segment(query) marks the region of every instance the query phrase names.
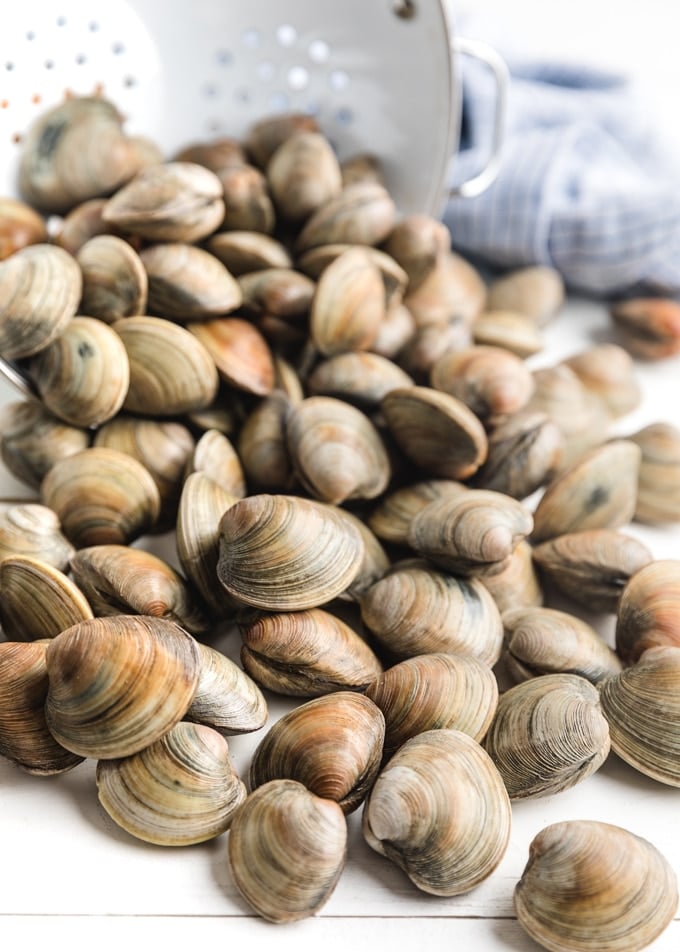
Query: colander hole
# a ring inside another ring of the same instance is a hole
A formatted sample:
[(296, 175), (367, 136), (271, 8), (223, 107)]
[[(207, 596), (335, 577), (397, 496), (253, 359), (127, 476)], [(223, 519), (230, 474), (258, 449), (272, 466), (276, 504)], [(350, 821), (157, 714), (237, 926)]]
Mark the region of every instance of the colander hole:
[(297, 38), (297, 30), (291, 24), (281, 24), (276, 31), (276, 39), (281, 46), (288, 47), (292, 46), (295, 42)]
[(340, 124), (344, 125), (348, 125), (352, 123), (354, 117), (352, 112), (349, 108), (345, 107), (340, 107), (335, 113), (334, 119)]
[(87, 62), (87, 58), (85, 54), (84, 53), (80, 53), (75, 56), (75, 61), (77, 65), (82, 65), (86, 63)]
[(290, 101), (288, 95), (283, 92), (274, 92), (269, 98), (269, 106), (272, 111), (284, 111), (290, 108)]
[(257, 49), (261, 44), (261, 36), (259, 31), (253, 28), (249, 28), (243, 32), (243, 44), (250, 49)]
[(324, 40), (314, 40), (309, 46), (308, 50), (309, 58), (316, 63), (323, 63), (328, 61), (330, 54), (330, 46)]
[(14, 70), (14, 63), (10, 61), (9, 61), (5, 63), (5, 70), (10, 71)]
[(34, 31), (31, 30), (26, 33), (26, 40), (30, 42), (34, 40), (36, 35)]
[(113, 43), (111, 48), (114, 55), (122, 55), (125, 51), (125, 45), (121, 41), (117, 41)]
[(62, 27), (66, 25), (67, 21), (67, 20), (65, 16), (58, 16), (56, 19), (56, 24), (58, 27)]
[(54, 61), (50, 59), (46, 59), (43, 65), (45, 69), (48, 70), (52, 70), (54, 67)]
[(100, 29), (99, 24), (97, 21), (90, 21), (88, 25), (88, 29), (92, 32), (96, 32)]
[(274, 64), (270, 61), (265, 61), (259, 62), (256, 69), (259, 79), (265, 82), (269, 82), (274, 78), (276, 70)]
[(131, 76), (126, 76), (123, 81), (123, 85), (127, 88), (131, 88), (137, 85), (137, 81), (135, 77)]
[(229, 50), (221, 49), (216, 52), (216, 60), (218, 64), (222, 66), (226, 66), (230, 65), (233, 61), (233, 55)]
[(205, 84), (202, 89), (203, 95), (207, 98), (216, 98), (219, 92), (218, 87), (213, 84)]
[(343, 70), (335, 69), (329, 75), (329, 83), (331, 88), (336, 91), (343, 91), (349, 86), (350, 80), (348, 73)]
[(393, 11), (397, 17), (407, 20), (412, 19), (416, 13), (416, 5), (414, 0), (394, 0), (393, 7)]
[(251, 97), (250, 90), (244, 87), (240, 87), (234, 91), (234, 97), (236, 101), (242, 103), (246, 103), (250, 102)]
[(294, 66), (288, 71), (287, 80), (288, 86), (292, 89), (298, 91), (303, 89), (308, 85), (309, 77), (308, 71), (304, 67), (298, 66)]

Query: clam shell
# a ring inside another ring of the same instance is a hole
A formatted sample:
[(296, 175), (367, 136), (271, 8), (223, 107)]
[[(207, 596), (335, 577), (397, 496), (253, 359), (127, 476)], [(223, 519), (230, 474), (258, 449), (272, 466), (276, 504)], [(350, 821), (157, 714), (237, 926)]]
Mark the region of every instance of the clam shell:
[(565, 296), (564, 282), (558, 271), (554, 268), (542, 265), (533, 265), (510, 271), (493, 281), (489, 287), (488, 309), (512, 310), (530, 316), (539, 326), (547, 323), (562, 307)]
[(390, 559), (380, 542), (369, 527), (359, 517), (348, 510), (340, 507), (333, 507), (341, 518), (352, 523), (361, 536), (364, 552), (359, 571), (346, 591), (339, 596), (340, 599), (358, 601), (372, 585), (386, 574), (390, 567)]
[(292, 268), (292, 259), (285, 246), (273, 238), (260, 232), (233, 231), (221, 232), (208, 239), (206, 246), (208, 250), (220, 260), (234, 277), (267, 268)]
[(462, 350), (445, 353), (435, 362), (430, 373), (430, 382), (434, 388), (450, 394), (464, 402), (479, 418), (497, 414), (514, 414), (526, 405), (534, 390), (534, 379), (526, 366), (518, 356), (500, 348), (479, 345)]
[(260, 915), (273, 922), (290, 922), (311, 916), (320, 909), (333, 892), (345, 864), (347, 841), (347, 824), (341, 809), (336, 802), (317, 797), (298, 782), (291, 780), (275, 780), (260, 787), (250, 794), (233, 819), (228, 840), (228, 852), (231, 875), (238, 890), (249, 905)]
[(236, 774), (230, 759), (227, 742), (221, 735), (206, 726), (180, 722), (161, 738), (136, 754), (116, 760), (103, 760), (98, 763), (96, 777), (99, 802), (111, 818), (130, 834), (146, 842), (166, 846), (182, 846), (208, 841), (227, 830), (235, 812), (246, 798), (245, 786)]
[(627, 351), (615, 344), (601, 344), (575, 354), (564, 361), (577, 375), (586, 388), (604, 402), (611, 415), (616, 418), (623, 416), (637, 408), (641, 401), (640, 385), (636, 379), (633, 360)]
[(677, 878), (666, 858), (648, 841), (620, 827), (590, 820), (572, 820), (553, 824), (541, 830), (530, 844), (528, 861), (514, 894), (514, 903), (518, 921), (531, 937), (550, 952), (596, 952), (605, 948), (611, 952), (638, 952), (656, 939), (670, 923), (678, 907)]
[(80, 307), (81, 313), (111, 323), (120, 318), (143, 314), (146, 310), (148, 287), (147, 273), (140, 257), (129, 243), (114, 235), (99, 235), (91, 238), (82, 245), (75, 256), (83, 276), (83, 286)]
[(611, 307), (610, 314), (615, 325), (622, 335), (625, 346), (634, 356), (650, 360), (662, 359), (675, 354), (680, 350), (680, 306), (676, 300), (652, 297), (631, 299), (618, 302)]
[(491, 666), (497, 661), (501, 652), (503, 632), (501, 619), (493, 599), (481, 583), (474, 579), (457, 578), (422, 564), (397, 566), (381, 580), (371, 587), (361, 601), (361, 612), (363, 621), (379, 643), (398, 659), (439, 652), (472, 656)]
[(439, 258), (450, 251), (451, 241), (450, 233), (444, 224), (432, 216), (421, 214), (412, 214), (400, 220), (391, 231), (384, 244), (384, 249), (407, 272), (410, 290), (414, 290), (427, 276), (435, 266)]
[(484, 740), (485, 748), (501, 774), (510, 798), (514, 800), (550, 795), (570, 788), (591, 775), (601, 766), (609, 753), (610, 743), (608, 724), (600, 708), (598, 691), (588, 680), (572, 674), (546, 674), (518, 684), (501, 695), (495, 717)]
[(71, 210), (62, 220), (60, 229), (54, 237), (54, 243), (68, 252), (75, 257), (84, 244), (96, 236), (107, 234), (116, 234), (121, 237), (116, 229), (102, 219), (103, 211), (107, 204), (107, 198), (94, 198), (81, 203)]
[(392, 390), (411, 386), (415, 383), (408, 374), (390, 360), (377, 354), (368, 352), (348, 352), (331, 357), (318, 363), (307, 379), (307, 386), (310, 394), (330, 396), (346, 401), (366, 410), (377, 409), (385, 395)]
[(490, 875), (500, 862), (508, 846), (511, 824), (510, 802), (499, 774), (485, 751), (468, 735), (452, 729), (440, 729), (425, 732), (407, 741), (391, 759), (379, 775), (366, 802), (363, 813), (363, 834), (369, 846), (401, 867), (416, 887), (433, 895), (452, 896), (468, 892)]
[(220, 226), (223, 230), (254, 231), (268, 234), (273, 232), (276, 222), (275, 209), (268, 191), (266, 179), (260, 170), (246, 163), (222, 168), (219, 173), (219, 179), (223, 190), (224, 208), (224, 216)]
[(187, 476), (192, 472), (202, 472), (221, 485), (226, 491), (239, 498), (246, 496), (246, 488), (244, 472), (238, 455), (232, 444), (225, 435), (216, 430), (207, 430), (199, 439), (187, 461), (185, 472)]
[(351, 156), (341, 162), (341, 168), (343, 184), (345, 186), (359, 182), (374, 182), (383, 183), (383, 178), (379, 160), (373, 155), (369, 153), (363, 153)]
[(369, 349), (385, 314), (386, 307), (384, 286), (380, 272), (367, 252), (362, 247), (354, 247), (344, 252), (327, 267), (320, 276), (312, 304), (310, 319), (310, 335), (317, 349), (326, 356), (352, 351), (359, 351)]
[(70, 426), (56, 418), (37, 402), (22, 401), (5, 405), (2, 409), (0, 427), (0, 453), (7, 469), (17, 478), (29, 486), (38, 489), (43, 478), (54, 463), (59, 459), (86, 449), (90, 441), (89, 433), (83, 428)]
[(480, 488), (504, 493), (520, 500), (525, 499), (555, 476), (562, 459), (564, 438), (558, 425), (541, 412), (524, 409), (505, 417), (490, 421), (490, 431), (488, 435), (488, 453), (486, 461), (477, 473), (474, 482)]
[(252, 678), (221, 652), (207, 645), (198, 643), (201, 664), (197, 690), (185, 716), (185, 720), (204, 724), (225, 735), (245, 733), (258, 730), (265, 725), (268, 715), (267, 703), (261, 691)]
[(174, 161), (195, 163), (205, 167), (216, 173), (232, 165), (239, 165), (247, 160), (242, 142), (228, 136), (215, 139), (194, 143), (182, 148), (174, 157)]
[(255, 314), (265, 314), (280, 317), (292, 323), (305, 322), (310, 309), (316, 284), (303, 274), (287, 266), (260, 269), (239, 277), (238, 282), (243, 298), (243, 308)]
[(652, 561), (652, 554), (644, 544), (629, 535), (610, 529), (593, 529), (559, 536), (534, 547), (533, 558), (542, 576), (551, 584), (589, 611), (602, 612), (616, 612), (622, 592), (631, 576)]
[[(381, 250), (371, 246), (365, 245), (358, 249), (363, 251), (366, 260), (379, 269), (383, 282), (387, 309), (401, 304), (408, 281), (408, 276), (392, 257)], [(327, 268), (346, 252), (352, 250), (357, 250), (357, 246), (346, 243), (335, 243), (313, 247), (297, 258), (297, 267), (311, 278), (318, 281)]]
[(653, 560), (649, 557), (648, 564), (642, 566), (627, 579), (619, 600), (616, 627), (616, 648), (623, 660), (630, 663), (637, 661), (648, 648), (670, 645), (680, 647), (680, 560)]
[(93, 447), (63, 459), (54, 464), (40, 486), (43, 502), (57, 513), (65, 534), (76, 548), (102, 544), (126, 544), (150, 530), (154, 525), (160, 513), (160, 499), (157, 487), (148, 471), (137, 460), (118, 451), (102, 447)]
[(645, 427), (627, 438), (639, 446), (642, 452), (639, 474), (635, 521), (653, 525), (680, 521), (680, 429), (669, 423), (658, 422)]
[(319, 132), (318, 125), (314, 117), (306, 113), (296, 113), (292, 112), (268, 116), (251, 125), (247, 131), (244, 143), (247, 152), (260, 168), (265, 168), (276, 150), (291, 136), (306, 132)]
[(241, 654), (242, 664), (251, 677), (265, 688), (280, 694), (307, 698), (320, 696), (335, 691), (351, 690), (362, 691), (382, 672), (382, 665), (367, 643), (345, 622), (326, 611), (317, 608), (304, 611), (284, 612), (263, 616), (241, 628), (243, 643)]
[(504, 569), (495, 575), (483, 574), (479, 579), (492, 596), (501, 614), (508, 610), (523, 607), (541, 606), (543, 602), (543, 592), (533, 562), (531, 545), (524, 539), (514, 549)]
[(232, 317), (194, 323), (190, 323), (187, 328), (212, 358), (217, 368), (220, 378), (226, 383), (241, 390), (261, 396), (269, 395), (274, 385), (274, 364), (270, 348), (262, 334), (250, 323), (240, 318)]
[(3, 559), (0, 563), (0, 616), (4, 636), (11, 641), (31, 641), (53, 637), (80, 621), (93, 617), (93, 612), (83, 591), (66, 575), (48, 563), (26, 556), (17, 556)]
[(385, 495), (368, 517), (368, 525), (377, 536), (384, 541), (400, 545), (408, 545), (408, 535), (411, 523), (416, 514), (432, 502), (445, 496), (453, 498), (467, 491), (467, 486), (455, 480), (432, 480), (420, 481), (393, 491)]
[(48, 675), (45, 661), (46, 647), (45, 643), (19, 643), (7, 641), (0, 644), (0, 755), (9, 759), (31, 774), (46, 775), (60, 773), (70, 769), (81, 762), (82, 758), (61, 746), (50, 733), (45, 718), (45, 701), (48, 689)]
[(339, 195), (327, 202), (310, 216), (297, 236), (296, 251), (300, 253), (319, 245), (338, 243), (365, 245), (376, 245), (382, 242), (393, 226), (396, 212), (394, 202), (384, 187), (380, 184), (363, 182), (345, 187)]
[[(418, 384), (428, 384), (432, 368), (438, 359), (448, 352), (468, 348), (472, 342), (469, 326), (461, 319), (452, 319), (416, 326), (395, 357), (401, 367), (415, 379)], [(371, 349), (378, 350), (377, 346), (374, 342)], [(406, 311), (410, 314), (409, 308), (405, 307)]]
[(440, 325), (452, 322), (459, 323), (469, 330), (475, 317), (483, 310), (486, 300), (486, 286), (478, 271), (460, 255), (452, 252), (438, 255), (433, 267), (423, 281), (406, 295), (404, 302), (414, 316), (417, 326), (421, 328), (430, 325)]
[(523, 359), (534, 355), (543, 349), (543, 341), (541, 332), (532, 318), (518, 312), (507, 310), (488, 310), (477, 315), (472, 326), (472, 335), (475, 344), (502, 348)]
[(59, 518), (54, 510), (43, 505), (30, 503), (13, 506), (0, 513), (0, 562), (8, 557), (19, 556), (35, 557), (62, 571), (66, 571), (75, 548), (62, 532)]
[(219, 317), (239, 307), (242, 302), (241, 289), (236, 281), (219, 260), (207, 251), (189, 244), (176, 242), (149, 246), (140, 253), (141, 261), (148, 277), (148, 307), (149, 313), (184, 323), (193, 320)]
[(356, 693), (337, 691), (306, 702), (284, 716), (273, 725), (255, 750), (249, 773), (250, 788), (254, 789), (272, 780), (281, 779), (296, 780), (317, 796), (336, 801), (346, 815), (353, 812), (365, 798), (380, 768), (385, 728), (384, 718), (379, 708), (365, 696)]
[(175, 623), (159, 618), (119, 615), (80, 622), (59, 635), (48, 644), (46, 658), (49, 686), (45, 709), (48, 726), (54, 737), (68, 749), (82, 756), (103, 759), (124, 757), (141, 750), (158, 740), (182, 719), (196, 691), (201, 660), (194, 639)]
[(340, 166), (332, 147), (324, 135), (318, 132), (301, 132), (287, 139), (275, 150), (266, 167), (266, 174), (270, 191), (278, 212), (285, 219), (295, 222), (302, 222), (320, 207), (340, 194), (343, 184)]
[(472, 656), (432, 653), (407, 659), (389, 668), (368, 685), (365, 693), (381, 710), (385, 718), (384, 754), (388, 758), (408, 739), (431, 729), (451, 728), (467, 734), (478, 742), (483, 738), (494, 716), (498, 701), (498, 687), (496, 679), (490, 667)]
[(273, 392), (256, 406), (248, 416), (239, 433), (237, 441), (238, 453), (244, 469), (248, 482), (262, 490), (289, 491), (296, 481), (286, 438), (286, 421), (291, 409), (291, 402), (288, 396), (280, 392)]
[(24, 247), (34, 244), (46, 243), (48, 238), (45, 220), (25, 202), (3, 196), (0, 200), (0, 262)]

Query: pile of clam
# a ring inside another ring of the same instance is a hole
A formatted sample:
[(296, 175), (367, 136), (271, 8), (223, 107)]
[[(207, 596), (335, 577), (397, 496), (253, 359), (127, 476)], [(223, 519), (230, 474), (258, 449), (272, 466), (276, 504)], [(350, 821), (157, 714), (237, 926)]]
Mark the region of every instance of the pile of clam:
[[(526, 268), (489, 283), (452, 250), (447, 229), (425, 214), (400, 217), (370, 156), (340, 162), (311, 117), (290, 115), (260, 121), (242, 143), (229, 139), (191, 146), (166, 163), (153, 144), (126, 135), (114, 106), (96, 98), (70, 100), (41, 118), (25, 139), (19, 185), (30, 204), (0, 199), (0, 356), (15, 363), (38, 397), (4, 409), (0, 443), (6, 468), (39, 493), (39, 502), (9, 507), (0, 523), (0, 753), (34, 774), (52, 774), (96, 758), (100, 805), (128, 833), (154, 844), (194, 844), (226, 832), (233, 883), (256, 911), (274, 922), (310, 916), (328, 899), (346, 862), (348, 813), (362, 807), (366, 843), (402, 868), (417, 889), (443, 897), (463, 894), (494, 873), (511, 833), (511, 801), (556, 793), (588, 779), (613, 750), (633, 767), (665, 784), (680, 786), (680, 561), (656, 561), (644, 545), (622, 530), (633, 519), (652, 524), (680, 520), (680, 432), (664, 422), (612, 439), (612, 425), (640, 402), (632, 360), (622, 347), (605, 343), (533, 372), (525, 360), (540, 351), (542, 326), (563, 304), (562, 281), (549, 268)], [(625, 830), (586, 822), (552, 825), (537, 837), (515, 898), (518, 919), (548, 949), (642, 949), (666, 927), (677, 909), (676, 876), (656, 848)], [(232, 766), (226, 736), (265, 727), (269, 691), (301, 702), (264, 733), (244, 780)], [(173, 529), (175, 564), (145, 550), (138, 540)], [(230, 624), (243, 639), (239, 666), (210, 644)], [(616, 614), (616, 645), (610, 646), (583, 618), (593, 611)]]

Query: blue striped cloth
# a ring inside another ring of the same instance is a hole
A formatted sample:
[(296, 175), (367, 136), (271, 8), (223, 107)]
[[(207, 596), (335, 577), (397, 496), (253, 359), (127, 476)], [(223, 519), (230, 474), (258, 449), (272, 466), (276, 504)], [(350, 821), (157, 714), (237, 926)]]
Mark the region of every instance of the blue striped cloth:
[[(506, 139), (499, 177), (483, 195), (473, 199), (453, 199), (447, 205), (444, 220), (451, 231), (453, 247), (479, 263), (504, 268), (546, 263), (560, 270), (569, 288), (597, 296), (613, 297), (644, 293), (680, 296), (680, 160), (675, 171), (654, 130), (649, 128), (644, 109), (626, 78), (587, 67), (515, 60), (507, 62), (511, 72)], [(495, 94), (487, 69), (466, 59), (463, 69), (463, 120), (460, 151), (455, 160), (455, 181), (460, 181), (479, 170), (489, 149)]]

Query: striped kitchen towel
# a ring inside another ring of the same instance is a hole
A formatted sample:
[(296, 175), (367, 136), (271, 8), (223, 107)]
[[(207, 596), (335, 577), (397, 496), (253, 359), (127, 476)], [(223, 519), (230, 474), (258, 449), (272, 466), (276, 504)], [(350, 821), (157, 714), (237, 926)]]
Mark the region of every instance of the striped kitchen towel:
[[(505, 268), (537, 263), (557, 267), (570, 288), (593, 295), (611, 297), (645, 293), (680, 297), (680, 161), (675, 168), (645, 118), (644, 110), (626, 77), (571, 64), (524, 62), (516, 57), (508, 62), (511, 74), (504, 153), (498, 178), (486, 192), (474, 199), (453, 199), (447, 204), (444, 220), (452, 233), (453, 248), (483, 264)], [(472, 175), (483, 164), (491, 134), (495, 93), (487, 71), (478, 63), (466, 60), (463, 67), (463, 119), (460, 150), (454, 168), (456, 182)]]

